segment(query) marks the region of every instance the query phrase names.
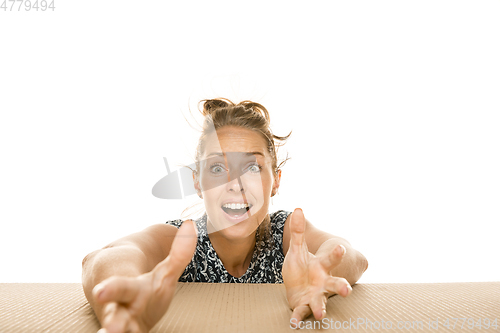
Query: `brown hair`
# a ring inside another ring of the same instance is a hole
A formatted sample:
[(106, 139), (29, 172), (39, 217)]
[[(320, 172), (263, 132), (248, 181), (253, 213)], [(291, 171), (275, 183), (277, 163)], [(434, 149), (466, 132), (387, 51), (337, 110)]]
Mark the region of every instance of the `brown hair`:
[[(236, 104), (229, 100), (224, 98), (218, 98), (214, 99), (207, 99), (200, 101), (198, 105), (200, 111), (205, 118), (202, 128), (202, 133), (198, 142), (195, 160), (196, 169), (192, 170), (196, 178), (199, 174), (200, 166), (200, 160), (205, 148), (205, 140), (208, 135), (214, 131), (226, 126), (234, 126), (255, 131), (261, 134), (267, 143), (267, 149), (272, 159), (272, 165), (273, 175), (276, 177), (279, 171), (289, 158), (288, 157), (278, 164), (277, 152), (279, 147), (281, 147), (290, 136), (292, 132), (283, 137), (273, 134), (270, 128), (270, 118), (269, 113), (265, 107), (258, 103), (246, 100)], [(257, 231), (256, 247), (260, 253), (260, 248), (270, 236), (270, 218), (268, 213), (264, 220), (260, 225)], [(200, 110), (200, 104), (202, 104), (202, 108)], [(282, 143), (275, 142), (280, 140)]]

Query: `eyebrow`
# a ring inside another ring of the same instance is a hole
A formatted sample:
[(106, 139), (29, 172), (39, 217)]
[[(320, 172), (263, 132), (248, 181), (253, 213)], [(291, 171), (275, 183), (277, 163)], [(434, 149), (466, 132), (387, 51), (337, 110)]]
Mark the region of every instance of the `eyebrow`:
[[(255, 155), (259, 155), (263, 157), (265, 157), (264, 154), (258, 151), (254, 151), (256, 152), (246, 152), (245, 154), (246, 156)], [(226, 154), (224, 153), (219, 153), (215, 152), (210, 154), (207, 156), (207, 158), (214, 155), (217, 156), (223, 156)]]

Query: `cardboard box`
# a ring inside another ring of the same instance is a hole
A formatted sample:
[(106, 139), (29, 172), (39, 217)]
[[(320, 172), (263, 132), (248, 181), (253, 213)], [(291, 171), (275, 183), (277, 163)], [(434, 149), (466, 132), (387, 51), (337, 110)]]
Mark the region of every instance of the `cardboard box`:
[[(292, 332), (296, 326), (320, 332), (448, 332), (500, 332), (500, 282), (481, 282), (473, 283), (397, 284), (357, 284), (349, 297), (345, 298), (335, 295), (328, 300), (326, 319), (316, 322), (312, 316), (302, 323), (290, 323), (291, 310), (286, 302), (284, 285), (266, 284), (225, 284), (179, 283), (173, 300), (167, 313), (151, 332), (215, 332), (219, 333), (252, 332)], [(86, 299), (81, 284), (0, 284), (0, 332), (26, 333), (31, 332), (96, 332), (100, 327), (96, 317)], [(498, 329), (491, 327), (495, 319)], [(490, 328), (486, 329), (486, 321), (490, 321)], [(468, 327), (473, 318), (475, 326)]]

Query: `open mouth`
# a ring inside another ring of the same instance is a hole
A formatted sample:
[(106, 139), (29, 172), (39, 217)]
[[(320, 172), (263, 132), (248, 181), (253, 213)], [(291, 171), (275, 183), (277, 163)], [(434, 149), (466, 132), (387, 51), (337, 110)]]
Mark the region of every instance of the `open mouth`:
[(240, 207), (232, 205), (233, 206), (229, 207), (231, 205), (224, 205), (221, 207), (224, 212), (231, 216), (239, 216), (244, 214), (252, 208), (252, 207), (251, 203), (250, 205), (246, 205), (246, 207)]

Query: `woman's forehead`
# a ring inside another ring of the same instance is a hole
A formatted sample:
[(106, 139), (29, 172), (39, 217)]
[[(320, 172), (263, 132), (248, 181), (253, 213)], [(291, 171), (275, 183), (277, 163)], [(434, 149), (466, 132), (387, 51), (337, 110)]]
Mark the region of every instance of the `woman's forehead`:
[(257, 132), (245, 129), (233, 128), (224, 128), (212, 133), (205, 138), (205, 149), (204, 154), (206, 158), (212, 155), (230, 152), (235, 153), (245, 153), (249, 155), (254, 155), (257, 157), (265, 158), (269, 155), (266, 142), (262, 136)]

